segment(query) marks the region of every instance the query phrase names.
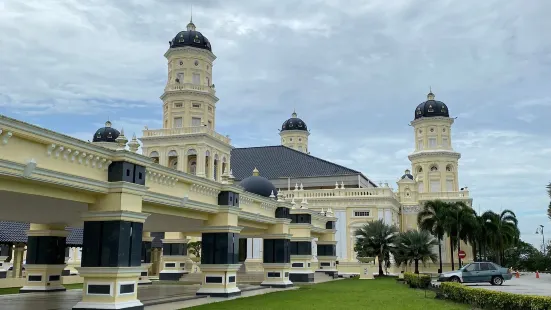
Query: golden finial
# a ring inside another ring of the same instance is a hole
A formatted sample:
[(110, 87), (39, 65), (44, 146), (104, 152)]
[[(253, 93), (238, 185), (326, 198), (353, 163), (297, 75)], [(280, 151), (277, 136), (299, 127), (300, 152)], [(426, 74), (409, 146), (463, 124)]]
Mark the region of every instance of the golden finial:
[(259, 170), (255, 167), (253, 171), (253, 176), (259, 176)]

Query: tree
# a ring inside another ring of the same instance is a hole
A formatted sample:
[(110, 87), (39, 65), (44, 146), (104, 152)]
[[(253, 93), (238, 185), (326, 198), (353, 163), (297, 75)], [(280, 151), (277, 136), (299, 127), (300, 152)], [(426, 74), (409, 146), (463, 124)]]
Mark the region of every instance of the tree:
[(398, 234), (398, 229), (394, 226), (388, 225), (382, 220), (378, 220), (366, 224), (355, 231), (356, 241), (354, 249), (358, 254), (359, 257), (368, 257), (377, 256), (379, 263), (379, 274), (380, 276), (384, 275), (383, 268), (383, 262), (385, 261), (385, 257), (393, 251), (394, 247), (394, 242)]
[(189, 242), (188, 245), (189, 252), (198, 258), (202, 257), (201, 256), (201, 241), (198, 241), (194, 242)]
[(419, 274), (419, 260), (424, 264), (429, 260), (436, 264), (437, 259), (437, 255), (433, 253), (432, 248), (440, 243), (437, 240), (433, 238), (429, 232), (425, 230), (417, 231), (419, 230), (410, 230), (400, 234), (397, 239), (395, 252), (398, 254), (395, 257), (402, 263), (409, 263), (413, 262), (415, 267), (415, 273)]
[(510, 210), (505, 210), (498, 214), (492, 211), (485, 211), (482, 216), (487, 229), (489, 239), (489, 243), (495, 255), (498, 264), (504, 263), (505, 249), (514, 245), (519, 241), (520, 232), (518, 228), (518, 221), (514, 212)]
[(444, 202), (440, 200), (435, 200), (433, 201), (428, 201), (424, 204), (423, 209), (419, 212), (417, 220), (418, 222), (418, 227), (422, 230), (428, 231), (436, 237), (438, 241), (439, 271), (441, 273), (443, 269), (442, 254), (442, 247), (441, 243), (444, 237), (446, 230), (446, 226), (448, 213), (449, 203)]
[[(454, 202), (449, 205), (448, 212), (447, 220), (449, 221), (450, 233), (451, 238), (456, 244), (457, 252), (461, 251), (461, 241), (467, 241), (469, 232), (476, 226), (476, 213), (473, 209), (468, 206), (463, 202)], [(459, 259), (459, 267), (461, 267), (461, 259)], [(451, 232), (455, 232), (455, 235), (452, 235)], [(453, 258), (453, 251), (452, 253), (452, 260)], [(453, 262), (452, 264), (452, 270), (453, 268)]]

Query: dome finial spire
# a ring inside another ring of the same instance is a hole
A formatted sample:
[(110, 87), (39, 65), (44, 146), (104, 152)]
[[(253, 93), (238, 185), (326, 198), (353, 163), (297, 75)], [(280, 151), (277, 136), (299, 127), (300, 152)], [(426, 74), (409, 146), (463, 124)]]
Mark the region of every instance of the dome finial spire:
[(187, 31), (195, 31), (196, 29), (196, 27), (193, 22), (192, 17), (193, 13), (192, 8), (192, 4), (191, 6), (190, 21), (187, 26), (187, 28), (186, 26)]
[(292, 117), (295, 118), (297, 117), (296, 109), (294, 108), (293, 110)]
[(435, 98), (435, 96), (432, 91), (432, 87), (430, 85), (429, 88), (429, 93), (427, 95), (427, 99), (430, 100), (434, 100)]
[(253, 176), (259, 176), (259, 170), (255, 167), (253, 170)]

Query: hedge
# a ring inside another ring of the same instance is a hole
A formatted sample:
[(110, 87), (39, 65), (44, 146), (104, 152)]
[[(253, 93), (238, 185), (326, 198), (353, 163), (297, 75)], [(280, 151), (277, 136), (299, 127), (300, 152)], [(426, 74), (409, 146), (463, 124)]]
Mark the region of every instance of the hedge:
[(411, 288), (420, 288), (424, 289), (429, 287), (431, 283), (431, 279), (430, 275), (422, 274), (408, 273), (404, 273), (404, 280), (410, 287)]
[(551, 297), (523, 295), (489, 290), (470, 287), (457, 283), (451, 283), (447, 282), (441, 284), (439, 297), (456, 302), (470, 305), (481, 309), (528, 310), (551, 310)]

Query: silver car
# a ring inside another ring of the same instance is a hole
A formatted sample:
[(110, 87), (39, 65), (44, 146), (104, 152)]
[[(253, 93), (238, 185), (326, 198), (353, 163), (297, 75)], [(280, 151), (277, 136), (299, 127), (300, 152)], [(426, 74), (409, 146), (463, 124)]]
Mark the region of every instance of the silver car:
[(455, 271), (447, 272), (440, 274), (438, 281), (443, 282), (477, 283), (488, 282), (494, 285), (502, 285), (505, 280), (511, 280), (512, 274), (510, 270), (491, 262), (475, 262), (466, 265)]

